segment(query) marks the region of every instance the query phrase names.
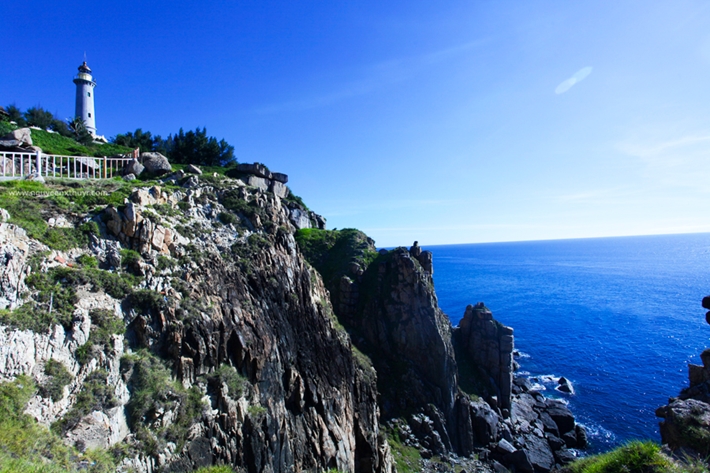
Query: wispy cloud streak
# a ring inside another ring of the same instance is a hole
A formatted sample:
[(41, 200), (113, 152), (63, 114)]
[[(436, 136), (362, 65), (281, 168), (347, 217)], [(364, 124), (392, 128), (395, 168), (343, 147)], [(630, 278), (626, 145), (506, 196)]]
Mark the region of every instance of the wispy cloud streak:
[(419, 72), (448, 59), (455, 57), (477, 48), (486, 43), (489, 40), (484, 39), (466, 43), (419, 56), (395, 59), (374, 64), (363, 67), (361, 71), (362, 79), (334, 86), (334, 90), (326, 93), (289, 101), (267, 105), (255, 110), (260, 114), (271, 114), (283, 112), (303, 111), (329, 105), (348, 98), (364, 95), (387, 85), (408, 80)]

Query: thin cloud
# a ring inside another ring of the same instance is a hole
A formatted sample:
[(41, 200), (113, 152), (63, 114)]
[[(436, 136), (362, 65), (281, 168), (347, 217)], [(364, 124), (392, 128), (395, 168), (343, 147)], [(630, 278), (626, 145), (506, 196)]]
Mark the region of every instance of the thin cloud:
[(559, 95), (568, 91), (571, 87), (585, 79), (592, 71), (592, 67), (586, 67), (581, 69), (574, 74), (569, 78), (560, 83), (555, 89), (555, 93)]
[(390, 84), (404, 81), (409, 79), (421, 71), (448, 59), (477, 48), (486, 43), (487, 39), (470, 42), (418, 56), (390, 60), (362, 67), (362, 79), (342, 84), (333, 91), (323, 94), (264, 106), (255, 110), (258, 114), (271, 114), (283, 112), (303, 111), (329, 105), (342, 100), (357, 96), (364, 95), (372, 91)]

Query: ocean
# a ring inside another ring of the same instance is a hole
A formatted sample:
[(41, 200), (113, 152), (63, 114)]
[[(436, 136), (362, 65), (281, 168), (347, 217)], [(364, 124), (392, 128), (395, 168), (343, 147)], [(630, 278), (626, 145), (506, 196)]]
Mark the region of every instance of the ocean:
[[(653, 412), (687, 385), (687, 363), (700, 363), (699, 353), (710, 345), (710, 325), (706, 324), (701, 299), (710, 293), (710, 234), (673, 235), (436, 246), (424, 247), (434, 255), (434, 279), (440, 305), (456, 327), (467, 305), (482, 301), (499, 321), (514, 328), (516, 349), (521, 351), (519, 375), (529, 376), (548, 396), (564, 398), (579, 421), (586, 426), (590, 435), (590, 452), (604, 451), (632, 439), (649, 439), (660, 442), (658, 421)], [(567, 395), (554, 390), (560, 375), (572, 381), (576, 394)]]

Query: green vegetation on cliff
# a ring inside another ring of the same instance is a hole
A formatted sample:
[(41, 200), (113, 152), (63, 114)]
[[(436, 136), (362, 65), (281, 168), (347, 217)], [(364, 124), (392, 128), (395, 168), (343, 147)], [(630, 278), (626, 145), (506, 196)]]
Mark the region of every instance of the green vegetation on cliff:
[(307, 260), (321, 275), (327, 286), (336, 282), (342, 276), (348, 273), (350, 263), (356, 263), (364, 270), (377, 257), (377, 253), (374, 249), (374, 242), (362, 232), (356, 229), (324, 230), (310, 228), (299, 230), (295, 236), (300, 248)]
[(606, 453), (590, 456), (579, 460), (564, 468), (562, 473), (702, 473), (707, 473), (707, 467), (700, 461), (690, 461), (683, 463), (674, 460), (662, 453), (660, 446), (650, 441), (634, 441)]
[(66, 446), (60, 437), (35, 421), (32, 417), (23, 412), (30, 398), (37, 388), (32, 379), (23, 375), (10, 382), (0, 383), (0, 473), (53, 473), (82, 471), (88, 473), (106, 473), (116, 470), (113, 458), (104, 450), (89, 450), (83, 454), (73, 447)]

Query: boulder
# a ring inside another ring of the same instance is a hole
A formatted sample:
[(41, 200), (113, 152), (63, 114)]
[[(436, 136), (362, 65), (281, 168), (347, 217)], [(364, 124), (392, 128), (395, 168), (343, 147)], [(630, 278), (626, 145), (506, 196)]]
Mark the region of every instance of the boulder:
[(694, 399), (681, 400), (676, 398), (669, 405), (658, 408), (655, 413), (664, 420), (659, 424), (662, 442), (667, 445), (673, 451), (681, 449), (690, 449), (704, 456), (710, 455), (710, 444), (707, 440), (710, 436), (710, 404)]
[(518, 472), (527, 473), (534, 473), (534, 469), (528, 457), (528, 456), (524, 450), (516, 450), (515, 452), (505, 457), (505, 462), (506, 464), (514, 467), (514, 471)]
[(710, 296), (705, 296), (702, 300), (702, 307), (706, 309), (710, 309)]
[(706, 349), (701, 353), (700, 357), (703, 363), (703, 365), (706, 369), (710, 370), (710, 349)]
[(236, 168), (238, 172), (255, 175), (255, 176), (267, 179), (272, 179), (272, 174), (263, 164), (259, 163), (255, 163), (251, 164), (244, 163), (242, 164), (238, 164)]
[(514, 453), (517, 450), (511, 443), (504, 439), (501, 439), (496, 445), (495, 449), (498, 452), (505, 455)]
[(17, 147), (25, 147), (32, 146), (33, 144), (31, 136), (31, 130), (28, 128), (19, 128), (8, 133), (1, 138), (0, 139), (0, 147), (8, 148)]
[(569, 380), (564, 377), (560, 377), (558, 381), (558, 386), (556, 389), (562, 392), (568, 393), (570, 394), (574, 394), (574, 389), (571, 382)]
[(199, 184), (199, 179), (196, 175), (192, 175), (184, 182), (182, 187), (187, 188), (193, 188), (198, 186)]
[(533, 386), (527, 378), (518, 377), (513, 379), (513, 383), (512, 390), (513, 394), (519, 395), (520, 394), (525, 393), (531, 390)]
[(311, 228), (311, 223), (307, 212), (299, 209), (292, 209), (289, 215), (289, 219), (294, 226), (299, 230), (305, 228)]
[(289, 190), (287, 186), (279, 181), (273, 180), (271, 183), (269, 190), (271, 192), (280, 198), (285, 198), (289, 195)]
[(148, 172), (153, 175), (162, 175), (172, 171), (172, 168), (167, 158), (159, 152), (147, 152), (145, 153), (141, 153), (140, 157), (143, 164)]
[(127, 181), (132, 181), (137, 179), (135, 175), (131, 173), (128, 174), (123, 176), (123, 179)]
[(122, 171), (122, 176), (126, 176), (133, 173), (134, 177), (138, 176), (144, 171), (145, 167), (138, 160), (134, 159), (127, 163), (124, 167)]
[(191, 163), (184, 168), (184, 172), (194, 174), (201, 175), (202, 173), (201, 169)]
[(271, 178), (275, 181), (285, 184), (288, 182), (288, 176), (285, 174), (281, 173), (273, 172)]
[(11, 217), (9, 213), (6, 209), (0, 208), (0, 222), (7, 222)]
[(554, 420), (561, 434), (564, 434), (573, 430), (575, 425), (575, 423), (573, 415), (566, 405), (560, 401), (552, 399), (546, 399), (546, 406), (545, 410), (550, 417)]
[(576, 424), (575, 428), (575, 432), (577, 437), (577, 448), (585, 449), (588, 445), (588, 436), (586, 430), (582, 425)]
[(268, 179), (252, 175), (247, 178), (246, 183), (247, 185), (258, 188), (262, 191), (267, 191), (270, 186), (270, 182)]
[(577, 458), (574, 452), (570, 450), (566, 449), (562, 449), (554, 452), (554, 456), (558, 463), (563, 466), (573, 462), (578, 459)]
[(549, 472), (553, 467), (555, 463), (553, 454), (548, 443), (545, 439), (531, 434), (529, 434), (524, 436), (525, 443), (523, 449), (529, 461), (533, 467), (535, 472)]

